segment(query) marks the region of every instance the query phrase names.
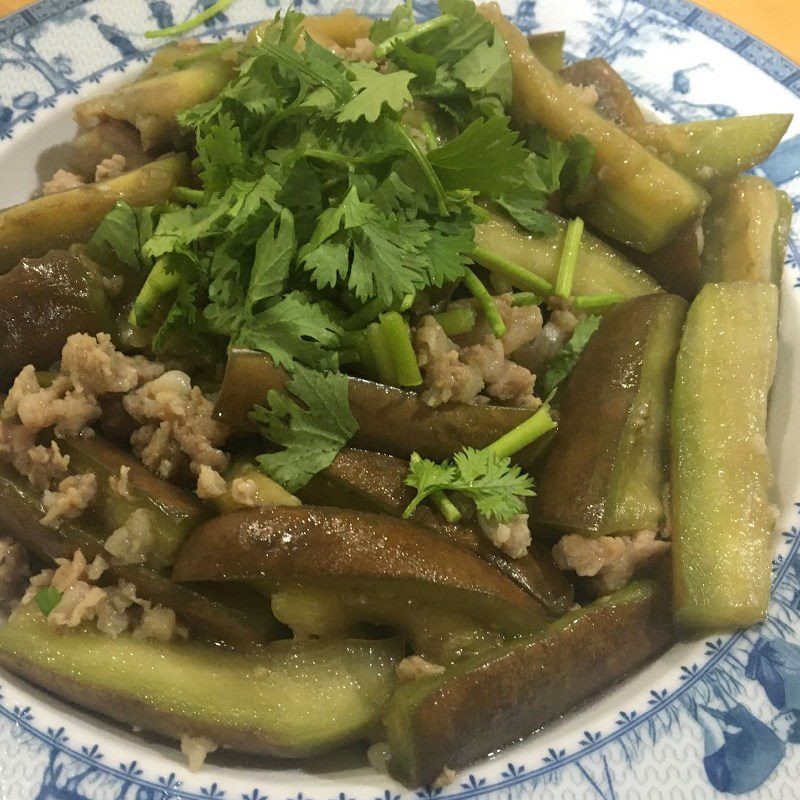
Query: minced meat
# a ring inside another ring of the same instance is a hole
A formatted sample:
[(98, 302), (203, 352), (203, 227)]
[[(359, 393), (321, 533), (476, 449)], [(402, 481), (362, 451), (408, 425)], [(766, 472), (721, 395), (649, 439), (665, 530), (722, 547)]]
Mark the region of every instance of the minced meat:
[(258, 498), (258, 489), (255, 481), (247, 478), (235, 478), (231, 481), (230, 490), (231, 498), (237, 503), (247, 507), (254, 507), (259, 505)]
[(54, 174), (51, 179), (45, 182), (42, 187), (42, 194), (46, 196), (59, 193), (79, 187), (85, 183), (84, 179), (78, 174), (62, 169), (58, 169)]
[[(532, 395), (536, 376), (524, 366), (509, 360), (513, 353), (536, 338), (542, 329), (541, 311), (537, 306), (513, 307), (507, 294), (493, 298), (506, 327), (505, 335), (499, 339), (494, 336), (488, 323), (482, 316), (471, 331), (451, 340), (432, 316), (424, 316), (415, 330), (415, 345), (418, 361), (424, 376), (423, 400), (431, 407), (450, 402), (474, 403), (491, 398), (513, 406), (536, 407), (540, 402)], [(450, 307), (457, 308), (459, 302)]]
[(45, 490), (42, 501), (46, 513), (40, 520), (42, 524), (56, 528), (61, 519), (70, 519), (79, 517), (93, 502), (97, 492), (97, 479), (94, 473), (85, 473), (78, 475), (68, 476), (59, 483), (57, 491)]
[(595, 578), (594, 585), (604, 595), (624, 586), (642, 568), (649, 565), (670, 549), (670, 543), (659, 539), (655, 531), (643, 530), (632, 535), (587, 537), (576, 534), (569, 534), (562, 537), (553, 548), (553, 555), (558, 567), (566, 571), (574, 571), (578, 576)]
[(216, 470), (204, 464), (200, 466), (198, 475), (196, 492), (199, 497), (203, 499), (213, 499), (223, 494), (227, 491), (228, 487), (226, 480)]
[(96, 167), (95, 172), (95, 181), (99, 181), (118, 177), (126, 171), (127, 165), (127, 161), (124, 155), (116, 153), (111, 156), (102, 160)]
[(218, 747), (216, 743), (205, 737), (186, 735), (180, 736), (180, 747), (187, 760), (187, 765), (190, 771), (197, 772), (202, 768), (209, 753), (215, 751)]
[(418, 680), (429, 676), (442, 674), (445, 670), (444, 666), (439, 665), (428, 661), (419, 655), (412, 655), (401, 660), (397, 665), (395, 669), (398, 679), (402, 681)]
[(531, 535), (528, 523), (529, 516), (525, 514), (519, 514), (507, 523), (501, 523), (479, 514), (478, 521), (482, 531), (493, 545), (512, 558), (521, 558), (527, 555), (531, 540)]
[(30, 571), (27, 553), (23, 546), (8, 537), (1, 537), (0, 542), (0, 605), (6, 606), (20, 599), (30, 576)]
[(144, 564), (149, 562), (156, 543), (156, 538), (153, 528), (153, 522), (150, 514), (145, 508), (136, 508), (128, 517), (124, 525), (114, 531), (105, 541), (105, 549), (114, 557), (115, 563), (127, 565), (132, 564)]
[(574, 332), (578, 319), (572, 311), (567, 308), (555, 308), (542, 328), (540, 334), (530, 341), (522, 345), (514, 352), (513, 360), (537, 375), (542, 373), (550, 362), (560, 353)]
[(129, 479), (130, 467), (126, 465), (120, 465), (119, 475), (109, 475), (108, 481), (110, 490), (122, 498), (128, 500), (132, 499), (129, 490)]

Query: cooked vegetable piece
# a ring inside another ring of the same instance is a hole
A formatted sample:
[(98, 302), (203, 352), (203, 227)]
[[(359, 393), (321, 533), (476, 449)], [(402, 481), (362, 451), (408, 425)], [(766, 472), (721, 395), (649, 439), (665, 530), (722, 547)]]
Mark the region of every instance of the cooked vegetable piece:
[(257, 506), (284, 505), (300, 505), (301, 501), (295, 496), (288, 492), (279, 484), (263, 473), (257, 465), (246, 459), (242, 459), (233, 463), (225, 474), (228, 485), (226, 492), (214, 499), (215, 506), (223, 513), (240, 509), (248, 506), (236, 497), (232, 489), (232, 485), (235, 480), (251, 481), (253, 490), (252, 505)]
[(140, 168), (152, 160), (142, 149), (138, 131), (129, 124), (116, 120), (107, 120), (86, 131), (79, 132), (70, 144), (67, 160), (68, 169), (81, 175), (88, 181), (94, 181), (97, 166), (104, 160), (119, 154), (125, 158), (125, 166), (128, 171)]
[(535, 122), (541, 124), (554, 137), (564, 140), (577, 133), (584, 135), (595, 147), (595, 169), (598, 180), (593, 198), (579, 207), (578, 213), (605, 234), (645, 252), (650, 252), (666, 244), (685, 223), (700, 216), (708, 200), (702, 189), (662, 162), (613, 123), (605, 119), (559, 76), (546, 69), (531, 52), (524, 35), (504, 17), (496, 3), (480, 6), (480, 12), (493, 23), (505, 40), (511, 56), (514, 78), (513, 115), (517, 124), (522, 127)]
[(73, 116), (81, 129), (90, 129), (99, 121), (114, 119), (130, 123), (139, 130), (143, 149), (147, 151), (169, 148), (180, 139), (180, 129), (176, 116), (180, 112), (216, 97), (235, 73), (235, 63), (223, 58), (199, 60), (186, 68), (160, 74), (122, 86), (112, 93), (89, 99), (75, 106)]
[(666, 163), (691, 179), (705, 186), (710, 186), (750, 169), (760, 163), (776, 148), (792, 120), (792, 114), (766, 114), (760, 115), (696, 121), (674, 125), (650, 124), (631, 127), (627, 133)]
[(554, 31), (527, 35), (528, 45), (539, 61), (550, 70), (555, 72), (561, 70), (564, 66), (564, 57), (563, 53), (565, 38), (565, 31)]
[(701, 267), (700, 248), (703, 243), (703, 232), (701, 222), (692, 219), (675, 237), (670, 243), (649, 254), (641, 253), (627, 247), (629, 257), (657, 281), (667, 291), (691, 300), (696, 294), (701, 284)]
[(630, 300), (615, 307), (606, 315), (575, 366), (561, 400), (559, 427), (542, 467), (537, 490), (538, 514), (542, 522), (569, 530), (604, 534), (658, 529), (663, 519), (662, 495), (666, 479), (667, 406), (674, 362), (686, 309), (685, 301), (673, 295), (659, 294)]
[(62, 348), (68, 336), (77, 332), (96, 333), (112, 329), (112, 312), (97, 265), (79, 254), (66, 251), (53, 251), (40, 259), (24, 258), (10, 271), (0, 276), (0, 381), (4, 385), (10, 383), (23, 367), (30, 363), (41, 369), (48, 367), (60, 358)]
[[(415, 394), (400, 389), (355, 378), (349, 378), (349, 406), (360, 428), (351, 441), (355, 446), (408, 458), (413, 452), (437, 460), (448, 458), (464, 446), (482, 448), (530, 417), (530, 409), (496, 406), (449, 404), (435, 408), (429, 407)], [(220, 418), (235, 431), (253, 430), (248, 417), (255, 404), (263, 404), (269, 389), (283, 390), (288, 376), (262, 353), (234, 348), (229, 355), (217, 408)], [(534, 461), (540, 450), (535, 443), (516, 455), (513, 459), (524, 467)]]
[[(181, 621), (199, 635), (214, 641), (221, 641), (237, 646), (247, 647), (264, 641), (269, 622), (268, 615), (263, 612), (254, 614), (245, 609), (228, 607), (224, 602), (204, 596), (202, 592), (188, 586), (176, 584), (148, 569), (135, 565), (126, 566), (111, 564), (107, 573), (115, 580), (121, 578), (135, 585), (139, 596), (173, 609)], [(109, 557), (103, 548), (103, 535), (95, 530), (85, 528), (78, 522), (65, 522), (58, 528), (44, 526), (39, 521), (44, 514), (38, 495), (9, 465), (0, 464), (0, 530), (22, 543), (37, 557), (48, 560), (59, 558), (72, 559), (76, 550), (81, 550), (88, 561), (101, 554), (109, 561)]]
[[(535, 236), (525, 233), (510, 220), (497, 214), (490, 214), (489, 219), (476, 228), (476, 244), (481, 248), (506, 258), (552, 284), (556, 282), (568, 221), (556, 218), (557, 232), (552, 235)], [(652, 293), (658, 290), (658, 284), (648, 275), (606, 244), (586, 231), (583, 235), (573, 281), (573, 293), (577, 295), (616, 292), (629, 297)]]
[(348, 594), (388, 592), (433, 614), (438, 610), (467, 617), (475, 624), (507, 636), (539, 629), (549, 616), (537, 601), (471, 552), (452, 545), (429, 530), (389, 516), (321, 506), (277, 506), (229, 513), (201, 525), (182, 547), (173, 569), (174, 580), (197, 580), (255, 582), (269, 593), (289, 587), (330, 588)]
[(775, 366), (778, 292), (774, 285), (739, 282), (730, 284), (708, 284), (700, 291), (689, 312), (677, 360), (672, 409), (672, 516), (674, 603), (676, 619), (682, 628), (700, 630), (745, 627), (765, 618), (770, 590), (770, 535), (775, 521), (769, 499), (770, 469), (765, 439), (767, 400)]
[[(353, 47), (358, 39), (368, 37), (373, 21), (368, 17), (359, 15), (351, 8), (347, 8), (335, 14), (329, 15), (308, 15), (302, 21), (302, 26), (312, 39), (324, 47), (331, 48), (335, 45), (339, 47)], [(265, 20), (254, 27), (248, 34), (247, 43), (253, 45), (258, 44), (262, 41), (267, 30), (274, 24), (274, 20)]]
[[(95, 501), (85, 519), (86, 523), (96, 526), (97, 531), (110, 533), (124, 526), (133, 512), (141, 508), (147, 513), (153, 538), (152, 552), (148, 554), (145, 562), (149, 567), (157, 569), (171, 564), (178, 549), (183, 541), (209, 514), (208, 509), (193, 496), (153, 474), (130, 454), (96, 437), (78, 437), (64, 440), (60, 449), (70, 457), (70, 469), (76, 472), (93, 472), (97, 478), (97, 493)], [(119, 479), (121, 468), (127, 468), (126, 497), (110, 485), (109, 478)]]
[[(339, 507), (386, 513), (399, 518), (414, 497), (414, 490), (404, 483), (408, 470), (408, 462), (393, 456), (354, 449), (345, 448), (338, 455), (331, 466), (315, 477), (299, 494), (305, 502), (334, 505)], [(531, 555), (512, 560), (491, 544), (474, 521), (463, 521), (457, 524), (447, 522), (444, 517), (425, 505), (419, 505), (409, 519), (412, 523), (431, 529), (455, 545), (471, 550), (528, 592), (553, 614), (562, 614), (571, 607), (573, 600), (573, 588), (555, 565), (549, 553), (537, 550), (535, 545), (530, 548)]]
[(594, 106), (604, 117), (624, 127), (645, 125), (645, 118), (626, 82), (604, 58), (593, 58), (579, 61), (560, 70), (560, 74), (570, 83), (579, 87), (593, 87), (597, 94), (597, 101)]
[(52, 249), (63, 248), (73, 243), (87, 240), (103, 218), (120, 199), (132, 206), (147, 206), (170, 199), (175, 185), (188, 182), (191, 175), (188, 156), (181, 154), (163, 158), (115, 178), (42, 197), (0, 211), (0, 268), (13, 266), (23, 257), (39, 257)]
[(769, 180), (752, 175), (743, 175), (718, 190), (703, 220), (704, 246), (701, 258), (703, 282), (730, 282), (743, 280), (779, 284), (785, 257), (793, 210), (791, 201), (786, 193), (777, 189)]
[(206, 736), (219, 745), (241, 751), (291, 757), (314, 755), (359, 738), (378, 720), (395, 683), (394, 666), (403, 655), (398, 641), (278, 642), (246, 654), (189, 641), (158, 642), (125, 634), (113, 637), (85, 628), (63, 632), (48, 624), (34, 603), (18, 607), (0, 633), (0, 664), (73, 702), (125, 723), (177, 738), (184, 735)]
[(445, 766), (456, 770), (529, 734), (619, 680), (663, 651), (671, 641), (671, 628), (664, 598), (653, 584), (644, 582), (630, 585), (619, 592), (563, 617), (532, 638), (505, 646), (486, 655), (470, 658), (446, 670), (443, 674), (403, 683), (392, 696), (384, 721), (390, 753), (389, 771), (409, 786), (432, 783)]

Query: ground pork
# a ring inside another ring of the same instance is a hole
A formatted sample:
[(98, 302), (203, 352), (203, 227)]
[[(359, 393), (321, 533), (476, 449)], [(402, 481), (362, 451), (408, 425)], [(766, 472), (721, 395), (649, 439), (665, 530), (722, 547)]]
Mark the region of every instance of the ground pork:
[(501, 523), (479, 514), (478, 521), (482, 531), (487, 538), (493, 545), (512, 558), (521, 558), (527, 555), (531, 540), (531, 535), (528, 523), (528, 514), (519, 514), (507, 523)]
[(111, 157), (103, 159), (97, 166), (95, 170), (95, 181), (99, 181), (118, 177), (126, 171), (127, 163), (125, 156), (115, 152)]
[(196, 493), (202, 499), (213, 499), (223, 494), (227, 491), (228, 487), (227, 483), (220, 473), (204, 464), (200, 466), (198, 475)]
[(541, 374), (549, 363), (559, 354), (571, 337), (578, 322), (577, 317), (568, 309), (556, 309), (551, 313), (549, 318), (542, 328), (540, 333), (531, 341), (522, 345), (514, 352), (513, 360), (526, 368), (534, 374)]
[(175, 612), (171, 609), (158, 605), (152, 606), (148, 604), (143, 607), (141, 621), (133, 630), (134, 638), (152, 639), (163, 642), (171, 641), (179, 637), (184, 639), (188, 638), (188, 630), (177, 623)]
[(383, 741), (373, 743), (368, 749), (366, 754), (368, 762), (375, 771), (381, 773), (388, 773), (388, 765), (390, 758), (390, 751), (387, 743)]
[(594, 585), (603, 594), (612, 592), (626, 584), (638, 570), (650, 564), (669, 550), (670, 544), (657, 538), (656, 531), (643, 530), (629, 536), (611, 536), (589, 537), (573, 534), (564, 535), (553, 548), (553, 555), (559, 569), (577, 572), (578, 576), (595, 578)]
[(42, 524), (53, 527), (58, 527), (59, 520), (76, 518), (82, 514), (93, 502), (97, 492), (97, 482), (96, 475), (91, 472), (78, 475), (68, 476), (59, 483), (57, 491), (45, 490), (42, 501), (46, 513), (40, 520)]
[(439, 776), (434, 781), (432, 785), (433, 789), (442, 789), (453, 783), (456, 777), (456, 772), (452, 769), (446, 766), (444, 766)]
[(109, 475), (108, 481), (110, 490), (122, 498), (128, 500), (132, 499), (129, 489), (129, 479), (130, 467), (126, 465), (120, 465), (119, 475)]
[(156, 538), (153, 528), (153, 521), (149, 512), (143, 508), (136, 508), (128, 517), (124, 525), (114, 531), (105, 541), (105, 548), (114, 558), (115, 563), (126, 565), (133, 564), (142, 564), (150, 562), (156, 542)]
[(210, 739), (205, 737), (186, 735), (180, 736), (180, 747), (187, 760), (187, 765), (190, 771), (197, 772), (202, 768), (209, 753), (213, 752), (217, 749), (218, 745)]
[(129, 414), (143, 426), (131, 436), (131, 443), (144, 465), (164, 478), (172, 475), (180, 464), (181, 453), (187, 458), (192, 472), (199, 476), (203, 465), (220, 472), (228, 465), (229, 456), (219, 449), (227, 437), (227, 427), (212, 417), (213, 405), (202, 393), (198, 387), (192, 387), (189, 376), (179, 371), (169, 371), (125, 396), (124, 405)]
[(68, 190), (76, 188), (79, 186), (84, 185), (85, 181), (80, 175), (63, 169), (59, 169), (54, 174), (52, 178), (44, 183), (42, 187), (42, 194), (46, 196), (59, 193)]
[(375, 44), (368, 38), (362, 37), (356, 39), (353, 46), (345, 47), (334, 45), (337, 53), (343, 60), (350, 61), (369, 61), (373, 59)]
[(508, 296), (503, 295), (494, 299), (506, 327), (506, 332), (500, 340), (494, 336), (487, 321), (482, 317), (471, 331), (452, 341), (432, 316), (423, 317), (415, 332), (415, 343), (418, 361), (425, 377), (422, 398), (428, 405), (435, 406), (449, 402), (480, 403), (480, 393), (509, 405), (535, 407), (540, 403), (532, 394), (536, 376), (526, 368), (508, 359), (510, 355), (537, 337), (542, 327), (541, 312), (537, 306), (513, 307)]
[(230, 488), (230, 493), (233, 501), (246, 507), (254, 507), (258, 505), (258, 491), (256, 482), (254, 480), (245, 478), (234, 478), (231, 483)]
[(131, 391), (140, 385), (154, 380), (165, 372), (162, 364), (150, 361), (142, 356), (128, 356), (116, 350), (108, 333), (100, 333), (95, 336), (80, 333), (69, 336), (62, 352), (61, 373), (70, 378), (74, 385), (97, 397), (109, 393), (123, 393)]
[(5, 607), (21, 598), (30, 577), (30, 571), (27, 552), (20, 544), (7, 537), (1, 537), (0, 542), (0, 604)]
[(401, 660), (397, 665), (395, 671), (399, 680), (404, 681), (416, 680), (430, 676), (442, 674), (445, 670), (444, 666), (439, 665), (428, 661), (419, 655), (412, 655)]
[(54, 480), (59, 480), (66, 475), (69, 464), (69, 456), (62, 454), (56, 442), (51, 442), (49, 446), (35, 444), (35, 431), (29, 430), (18, 421), (0, 419), (0, 458), (11, 463), (20, 474), (26, 477), (32, 486), (41, 491), (47, 489)]

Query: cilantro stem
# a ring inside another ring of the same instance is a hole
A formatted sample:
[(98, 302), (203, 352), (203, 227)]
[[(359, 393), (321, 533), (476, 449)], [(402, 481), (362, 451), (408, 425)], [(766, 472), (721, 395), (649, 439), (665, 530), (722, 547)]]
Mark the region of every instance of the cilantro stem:
[(467, 288), (473, 296), (478, 302), (488, 322), (495, 337), (499, 339), (505, 335), (506, 327), (500, 315), (493, 298), (478, 277), (469, 269), (465, 269), (464, 282)]
[(197, 54), (183, 59), (179, 59), (174, 62), (176, 69), (180, 70), (199, 62), (214, 57), (220, 53), (230, 49), (233, 45), (233, 39), (224, 39), (216, 43), (203, 47)]
[(533, 292), (519, 292), (511, 295), (510, 301), (512, 306), (517, 307), (538, 305), (543, 301), (540, 296)]
[(544, 403), (533, 415), (489, 445), (485, 449), (492, 452), (500, 457), (509, 457), (515, 454), (554, 428), (556, 424), (550, 415), (550, 407), (548, 403)]
[(347, 348), (339, 351), (339, 362), (342, 364), (356, 364), (360, 363), (360, 355), (357, 348)]
[(380, 324), (386, 346), (394, 366), (396, 385), (406, 387), (418, 386), (422, 383), (422, 379), (407, 323), (397, 311), (390, 311), (380, 316)]
[(425, 137), (427, 148), (429, 151), (437, 148), (440, 144), (435, 131), (429, 120), (425, 119), (421, 124), (421, 129)]
[(373, 351), (370, 345), (366, 329), (356, 333), (353, 340), (353, 345), (358, 353), (360, 370), (364, 376), (371, 380), (379, 381), (378, 365)]
[(619, 293), (611, 293), (577, 296), (573, 298), (573, 304), (576, 309), (590, 311), (594, 311), (607, 309), (625, 300), (625, 296)]
[(420, 168), (427, 179), (433, 191), (437, 201), (437, 209), (440, 216), (449, 216), (447, 204), (447, 194), (440, 180), (425, 154), (421, 150), (417, 144), (402, 124), (395, 122), (394, 125), (396, 130), (404, 140), (408, 148), (410, 153)]
[(555, 290), (556, 295), (567, 298), (571, 295), (574, 275), (580, 249), (580, 244), (584, 228), (584, 223), (581, 217), (577, 217), (568, 223), (559, 265), (557, 280)]
[(395, 370), (395, 365), (383, 330), (379, 322), (374, 322), (366, 330), (367, 342), (372, 353), (377, 370), (377, 375), (381, 382), (388, 385), (396, 385), (397, 376)]
[(233, 0), (219, 0), (200, 13), (181, 23), (166, 28), (147, 31), (143, 34), (147, 38), (156, 38), (177, 37), (191, 30), (224, 10), (232, 4)]
[(133, 304), (128, 319), (131, 325), (138, 327), (145, 327), (149, 324), (154, 310), (160, 299), (166, 294), (177, 288), (180, 276), (178, 271), (167, 272), (166, 263), (163, 259), (157, 259)]
[(379, 298), (374, 298), (368, 302), (346, 320), (343, 326), (346, 331), (355, 331), (365, 327), (376, 319), (382, 313), (386, 310), (386, 304)]
[(548, 281), (523, 267), (507, 259), (497, 255), (481, 247), (476, 247), (472, 253), (472, 257), (475, 261), (491, 271), (506, 277), (518, 288), (535, 292), (545, 296), (551, 296), (554, 292), (554, 287)]
[(406, 43), (426, 34), (450, 25), (458, 20), (453, 15), (447, 14), (443, 14), (439, 16), (421, 23), (416, 24), (410, 28), (392, 35), (375, 47), (374, 52), (374, 59), (382, 58), (389, 54), (395, 48), (398, 43)]
[(441, 326), (448, 337), (451, 337), (466, 333), (473, 329), (476, 323), (476, 315), (474, 310), (470, 304), (458, 307), (449, 309), (433, 316), (437, 323)]
[(430, 498), (440, 512), (449, 523), (456, 523), (461, 520), (462, 514), (443, 490), (436, 490), (430, 496)]
[(188, 204), (197, 205), (203, 201), (205, 195), (203, 191), (201, 190), (183, 186), (178, 186), (173, 189), (173, 197), (180, 202)]

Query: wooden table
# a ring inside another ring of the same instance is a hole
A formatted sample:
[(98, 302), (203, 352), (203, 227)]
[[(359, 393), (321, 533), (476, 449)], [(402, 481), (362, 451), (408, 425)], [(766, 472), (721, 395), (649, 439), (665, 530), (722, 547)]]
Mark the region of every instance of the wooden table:
[[(796, 62), (800, 64), (800, 0), (702, 0), (699, 4), (734, 22), (790, 57)], [(31, 0), (0, 0), (0, 17), (31, 4)]]

